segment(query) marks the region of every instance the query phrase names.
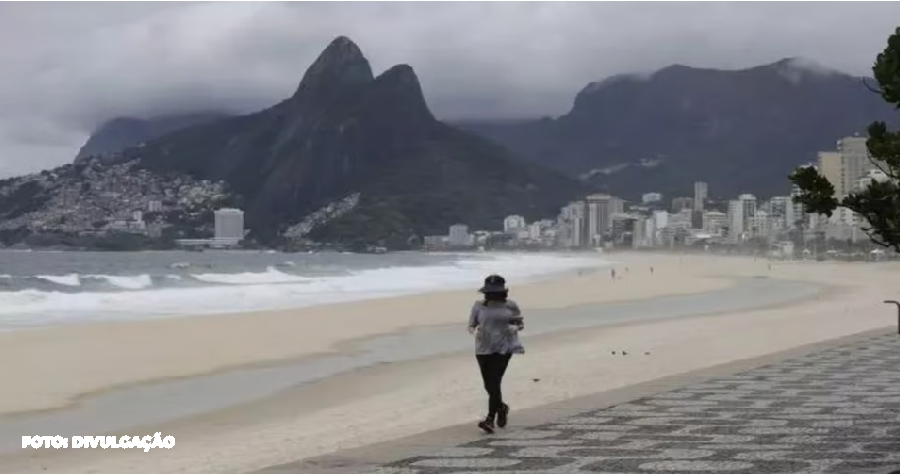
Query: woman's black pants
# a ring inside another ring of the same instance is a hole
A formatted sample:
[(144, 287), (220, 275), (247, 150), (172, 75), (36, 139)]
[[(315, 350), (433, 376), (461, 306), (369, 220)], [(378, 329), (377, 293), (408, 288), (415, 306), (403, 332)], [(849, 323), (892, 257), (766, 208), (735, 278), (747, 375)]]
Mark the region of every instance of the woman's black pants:
[(493, 419), (503, 405), (501, 386), (502, 380), (508, 366), (512, 354), (494, 354), (480, 354), (476, 355), (477, 360), (479, 365), (485, 389), (489, 396), (489, 407), (488, 418)]

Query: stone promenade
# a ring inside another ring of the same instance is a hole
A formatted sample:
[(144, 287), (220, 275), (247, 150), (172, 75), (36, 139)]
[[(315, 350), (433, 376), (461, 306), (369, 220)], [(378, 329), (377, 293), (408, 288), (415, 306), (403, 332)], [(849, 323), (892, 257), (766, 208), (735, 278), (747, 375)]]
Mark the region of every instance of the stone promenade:
[(626, 403), (545, 424), (484, 437), (474, 442), (395, 462), (370, 472), (385, 474), (461, 474), (465, 473), (542, 474), (602, 473), (613, 474), (668, 472), (691, 473), (889, 473), (900, 468), (900, 340), (897, 335), (885, 335), (835, 348)]

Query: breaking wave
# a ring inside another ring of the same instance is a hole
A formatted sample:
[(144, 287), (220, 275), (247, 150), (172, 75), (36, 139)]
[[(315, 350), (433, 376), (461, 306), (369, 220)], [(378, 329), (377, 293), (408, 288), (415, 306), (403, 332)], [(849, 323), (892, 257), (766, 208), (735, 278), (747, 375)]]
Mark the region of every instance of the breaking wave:
[(239, 285), (255, 284), (303, 283), (311, 279), (282, 272), (271, 266), (265, 270), (265, 272), (220, 273), (190, 274), (192, 278), (202, 281), (212, 283)]
[(181, 266), (160, 274), (141, 273), (132, 275), (80, 274), (74, 273), (55, 275), (15, 276), (0, 281), (0, 330), (18, 327), (103, 320), (125, 320), (151, 317), (240, 312), (311, 306), (330, 303), (461, 288), (476, 288), (486, 273), (502, 273), (515, 283), (549, 274), (596, 266), (606, 263), (593, 256), (534, 255), (472, 256), (433, 265), (399, 266), (342, 271), (337, 274), (317, 275), (301, 264), (270, 266), (259, 272), (213, 272), (206, 266), (200, 271), (190, 265)]

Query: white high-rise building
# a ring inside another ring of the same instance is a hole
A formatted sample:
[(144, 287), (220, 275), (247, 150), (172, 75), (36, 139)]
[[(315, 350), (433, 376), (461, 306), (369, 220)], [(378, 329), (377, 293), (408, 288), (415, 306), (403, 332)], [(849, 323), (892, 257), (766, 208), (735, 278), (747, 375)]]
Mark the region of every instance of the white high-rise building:
[(587, 207), (584, 201), (571, 202), (565, 209), (563, 214), (570, 226), (570, 237), (571, 247), (580, 248), (588, 246), (589, 242), (588, 238), (587, 219)]
[(469, 233), (468, 226), (461, 224), (456, 224), (449, 228), (448, 244), (452, 246), (459, 247), (468, 246), (472, 244), (472, 237)]
[(585, 245), (584, 237), (585, 231), (585, 203), (582, 201), (573, 202), (562, 208), (557, 220), (559, 231), (557, 238), (560, 244), (565, 247), (570, 247), (579, 248)]
[(686, 208), (677, 213), (668, 214), (668, 228), (688, 231), (692, 226), (692, 211), (690, 208)]
[(739, 242), (744, 231), (744, 206), (742, 200), (730, 200), (728, 204), (728, 220), (729, 232), (728, 234), (730, 239), (735, 242)]
[(215, 240), (225, 243), (236, 244), (243, 240), (245, 232), (244, 227), (244, 212), (238, 209), (228, 208), (223, 208), (215, 211)]
[(632, 230), (632, 247), (635, 248), (645, 247), (651, 245), (649, 244), (646, 232), (646, 225), (647, 219), (643, 216), (636, 216), (633, 223)]
[[(799, 196), (801, 192), (800, 188), (795, 184), (793, 184), (791, 190), (791, 201), (793, 208), (793, 218), (787, 227), (790, 229), (799, 227), (803, 228), (811, 226), (810, 217), (806, 212), (804, 205), (793, 201), (794, 197)], [(800, 167), (811, 167), (817, 170), (817, 168), (814, 164), (810, 163)]]
[(623, 212), (624, 208), (624, 201), (616, 197), (603, 194), (597, 194), (586, 197), (587, 209), (587, 233), (589, 241), (593, 247), (602, 245), (603, 237), (610, 231), (612, 222), (612, 216)]
[(535, 222), (527, 226), (528, 235), (528, 239), (533, 240), (539, 240), (542, 235), (542, 227), (540, 222)]
[(602, 216), (600, 211), (606, 211), (605, 202), (610, 196), (604, 195), (591, 195), (586, 198), (587, 208), (587, 215), (586, 217), (588, 242), (590, 246), (597, 247), (602, 244), (602, 236), (608, 226), (601, 224), (601, 220), (604, 224), (607, 218), (605, 212)]
[(704, 212), (704, 203), (708, 196), (708, 186), (706, 182), (699, 181), (694, 183), (693, 211), (698, 212)]
[(743, 230), (746, 231), (750, 229), (749, 221), (757, 213), (757, 201), (755, 196), (751, 194), (743, 194), (738, 196), (738, 200), (741, 201), (743, 209)]
[(837, 142), (837, 147), (838, 151), (841, 155), (841, 165), (842, 195), (852, 192), (858, 180), (866, 175), (869, 170), (877, 167), (870, 161), (866, 144), (867, 138), (855, 136), (853, 137), (845, 137)]
[(752, 237), (768, 237), (772, 230), (769, 214), (758, 209), (748, 220), (748, 224), (747, 229)]
[(702, 214), (702, 227), (703, 231), (711, 235), (716, 235), (720, 236), (723, 235), (723, 229), (728, 226), (728, 217), (725, 213), (714, 211), (707, 211)]
[(869, 171), (877, 168), (870, 158), (866, 144), (867, 137), (852, 136), (843, 138), (836, 142), (836, 151), (819, 152), (818, 156), (817, 171), (834, 185), (836, 197), (840, 198), (854, 192), (857, 188), (858, 180), (865, 177)]
[(653, 215), (653, 220), (655, 229), (663, 229), (668, 228), (669, 222), (669, 213), (666, 211), (655, 211)]
[(642, 203), (647, 204), (661, 201), (663, 197), (660, 193), (653, 192), (649, 193), (642, 194)]
[(794, 211), (794, 207), (790, 196), (775, 196), (770, 199), (769, 209), (770, 217), (776, 220), (780, 229), (789, 229), (793, 227), (795, 222)]
[(586, 212), (586, 205), (584, 201), (578, 201), (569, 205), (573, 216), (572, 221), (572, 228), (573, 232), (572, 237), (572, 243), (573, 247), (580, 248), (586, 246), (588, 242), (586, 237), (587, 233)]
[(658, 242), (657, 236), (657, 232), (656, 221), (655, 217), (647, 218), (644, 223), (645, 225), (645, 229), (644, 233), (648, 246), (656, 246)]
[(844, 196), (846, 192), (844, 188), (844, 178), (842, 173), (843, 167), (843, 157), (841, 153), (836, 151), (818, 152), (818, 164), (817, 168), (821, 175), (827, 179), (835, 187), (835, 195), (838, 197)]
[(510, 215), (504, 219), (504, 233), (517, 233), (521, 230), (525, 229), (526, 225), (525, 217), (518, 215)]

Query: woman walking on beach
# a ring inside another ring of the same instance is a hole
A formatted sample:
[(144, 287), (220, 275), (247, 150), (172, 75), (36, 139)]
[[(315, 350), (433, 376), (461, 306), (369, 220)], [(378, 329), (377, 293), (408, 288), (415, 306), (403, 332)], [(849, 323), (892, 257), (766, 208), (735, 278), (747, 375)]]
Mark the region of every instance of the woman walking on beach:
[(488, 416), (477, 425), (486, 433), (493, 433), (495, 424), (503, 429), (507, 424), (510, 407), (503, 402), (501, 388), (502, 381), (512, 354), (524, 354), (524, 348), (518, 338), (518, 332), (524, 329), (523, 317), (516, 303), (508, 299), (508, 292), (505, 279), (498, 275), (490, 275), (484, 281), (484, 286), (479, 290), (484, 296), (483, 300), (476, 302), (472, 308), (468, 324), (469, 332), (475, 335), (476, 355), (485, 389), (489, 397)]

